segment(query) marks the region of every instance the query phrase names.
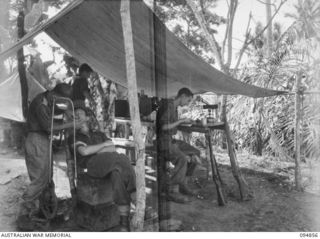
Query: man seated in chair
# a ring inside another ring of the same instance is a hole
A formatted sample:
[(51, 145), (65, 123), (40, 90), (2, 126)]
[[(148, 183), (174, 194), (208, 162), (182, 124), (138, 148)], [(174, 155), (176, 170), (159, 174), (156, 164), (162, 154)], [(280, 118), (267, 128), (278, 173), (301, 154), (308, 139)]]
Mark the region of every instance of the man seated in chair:
[(89, 124), (93, 122), (93, 119), (88, 119), (89, 113), (88, 115), (89, 110), (82, 104), (75, 105), (75, 115), (76, 119), (85, 119), (89, 120), (85, 122), (76, 133), (75, 138), (75, 143), (73, 136), (69, 137), (68, 142), (72, 153), (75, 146), (77, 164), (77, 168), (86, 169), (86, 174), (93, 178), (110, 178), (112, 186), (113, 196), (113, 200), (118, 207), (120, 218), (120, 231), (129, 231), (130, 227), (129, 218), (131, 197), (133, 198), (136, 190), (135, 179), (135, 173), (133, 168), (130, 163), (129, 159), (124, 154), (119, 154), (115, 151), (115, 147), (112, 141), (105, 136), (102, 132), (94, 131), (92, 125)]
[[(183, 123), (190, 123), (193, 121), (189, 119), (178, 119), (178, 114), (177, 110), (179, 106), (188, 106), (192, 100), (194, 94), (187, 88), (181, 88), (174, 99), (165, 99), (160, 102), (160, 106), (157, 113), (157, 135), (158, 147), (160, 155), (160, 163), (162, 163), (161, 169), (162, 173), (160, 183), (162, 187), (160, 190), (164, 193), (168, 201), (173, 201), (177, 203), (186, 203), (190, 201), (188, 198), (180, 194), (180, 193), (191, 196), (195, 195), (197, 193), (188, 187), (187, 180), (187, 176), (191, 176), (194, 167), (195, 161), (193, 156), (200, 155), (199, 150), (182, 141), (176, 140), (172, 137), (177, 133), (177, 127)], [(168, 164), (170, 161), (175, 167), (170, 171), (169, 179), (167, 176), (167, 170), (164, 165)], [(191, 153), (192, 157), (189, 157)]]

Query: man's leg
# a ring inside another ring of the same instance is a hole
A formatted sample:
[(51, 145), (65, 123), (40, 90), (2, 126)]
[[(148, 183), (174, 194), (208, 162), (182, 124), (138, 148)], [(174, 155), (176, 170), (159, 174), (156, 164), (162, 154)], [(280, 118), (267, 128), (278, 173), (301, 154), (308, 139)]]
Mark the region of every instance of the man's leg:
[(180, 185), (180, 191), (184, 194), (191, 195), (195, 195), (196, 193), (195, 191), (191, 190), (188, 186), (188, 182), (193, 174), (194, 171), (198, 163), (199, 165), (200, 161), (200, 158), (199, 160), (200, 155), (200, 151), (196, 148), (185, 142), (180, 140), (176, 140), (176, 144), (181, 151), (186, 155), (188, 155), (188, 161), (186, 175), (185, 181), (181, 184)]
[(95, 178), (103, 178), (109, 175), (114, 171), (117, 170), (120, 174), (126, 189), (130, 193), (136, 191), (135, 176), (135, 172), (127, 156), (114, 152), (107, 152), (99, 154), (92, 157), (87, 163), (88, 175)]
[(131, 198), (131, 194), (136, 191), (136, 186), (135, 173), (131, 165), (129, 159), (125, 155), (114, 152), (106, 152), (92, 157), (89, 161), (87, 165), (88, 171), (88, 175), (92, 177), (99, 178), (109, 177), (112, 183), (113, 195), (113, 200), (118, 206), (120, 217), (120, 231), (129, 231), (130, 229), (129, 217), (130, 209)]
[(198, 156), (193, 155), (191, 156), (189, 157), (191, 157), (191, 161), (189, 163), (188, 161), (187, 170), (186, 176), (188, 177), (191, 177), (193, 174), (198, 163), (196, 159), (194, 159)]
[(126, 186), (120, 172), (117, 170), (115, 170), (111, 172), (110, 176), (112, 183), (114, 201), (118, 206), (118, 208), (120, 216), (120, 231), (130, 231), (130, 222), (129, 218), (130, 210), (130, 203), (131, 199), (130, 196), (130, 192), (127, 191)]
[[(169, 154), (170, 160), (174, 165), (175, 166), (170, 172), (170, 177), (168, 181), (167, 182), (167, 198), (169, 201), (173, 201), (179, 203), (186, 203), (190, 201), (191, 200), (186, 197), (185, 197), (178, 192), (180, 191), (181, 193), (181, 188), (186, 189), (184, 188), (188, 189), (189, 188), (185, 185), (186, 179), (187, 166), (188, 160), (188, 156), (183, 153), (177, 146), (175, 143), (170, 146), (170, 150)], [(191, 193), (187, 193), (188, 196)], [(182, 191), (183, 192), (186, 190)]]
[(171, 170), (171, 177), (170, 184), (173, 185), (179, 185), (183, 183), (184, 183), (186, 175), (187, 170), (188, 156), (183, 153), (176, 144), (172, 144), (169, 149), (170, 159), (170, 160), (174, 165), (175, 166), (173, 170)]
[(173, 155), (176, 155), (175, 160), (174, 162), (173, 160), (173, 164), (178, 165), (178, 169), (181, 164), (185, 165), (185, 169), (181, 170), (181, 175), (179, 175), (179, 181), (176, 182), (179, 184), (179, 191), (184, 194), (187, 195), (192, 196), (196, 195), (196, 191), (193, 190), (189, 188), (188, 183), (188, 177), (190, 177), (194, 170), (196, 165), (193, 161), (191, 156), (186, 155), (184, 150), (181, 149), (179, 143), (176, 144), (174, 144), (173, 143), (174, 147)]
[(39, 208), (39, 203), (38, 198), (44, 189), (47, 185), (49, 181), (49, 140), (47, 136), (34, 133), (29, 133), (29, 134), (25, 143), (26, 159), (26, 164), (30, 180), (31, 181), (27, 188), (22, 197), (23, 201), (19, 212), (20, 216), (25, 215), (29, 218), (31, 218), (38, 212)]

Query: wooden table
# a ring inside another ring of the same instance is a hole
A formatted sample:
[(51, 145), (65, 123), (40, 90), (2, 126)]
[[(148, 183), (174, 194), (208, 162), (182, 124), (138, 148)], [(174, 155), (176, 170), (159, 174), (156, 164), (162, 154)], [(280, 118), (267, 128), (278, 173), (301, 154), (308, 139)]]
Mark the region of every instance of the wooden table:
[(178, 130), (191, 133), (191, 132), (195, 132), (204, 133), (206, 137), (206, 142), (207, 146), (209, 149), (210, 160), (212, 171), (212, 175), (214, 183), (215, 183), (218, 197), (218, 203), (221, 207), (222, 206), (226, 205), (226, 201), (225, 197), (221, 178), (218, 169), (216, 159), (213, 153), (212, 142), (211, 137), (214, 130), (224, 130), (224, 123), (218, 122), (216, 123), (212, 123), (208, 124), (205, 126), (200, 123), (190, 124), (192, 125), (187, 125), (181, 124), (183, 125), (178, 126)]
[(188, 124), (180, 124), (177, 129), (185, 132), (195, 132), (206, 133), (210, 131), (217, 130), (224, 130), (224, 123), (220, 122), (216, 122), (218, 123), (211, 123), (204, 126), (200, 123)]
[[(116, 123), (125, 124), (131, 124), (131, 120), (130, 118), (118, 117), (116, 119), (115, 117), (115, 121)], [(143, 120), (143, 122), (141, 119), (141, 125), (144, 126), (151, 127), (155, 125), (156, 124), (152, 121), (147, 121)]]

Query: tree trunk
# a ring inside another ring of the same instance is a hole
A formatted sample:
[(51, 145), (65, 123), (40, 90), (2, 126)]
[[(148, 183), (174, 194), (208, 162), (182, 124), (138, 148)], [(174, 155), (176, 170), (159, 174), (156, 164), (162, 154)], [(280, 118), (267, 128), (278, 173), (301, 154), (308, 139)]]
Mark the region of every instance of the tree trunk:
[[(26, 119), (27, 115), (28, 109), (28, 87), (26, 75), (26, 71), (24, 62), (25, 60), (24, 54), (23, 47), (22, 48), (18, 50), (17, 55), (18, 65), (18, 69), (20, 81), (21, 88), (22, 102), (22, 107), (23, 115)], [(23, 11), (19, 12), (19, 13), (17, 21), (18, 37), (20, 39), (25, 35), (24, 26), (24, 15)]]
[(223, 70), (224, 70), (224, 64), (223, 66), (221, 51), (220, 51), (217, 43), (213, 35), (210, 34), (206, 26), (205, 18), (204, 18), (203, 14), (198, 11), (197, 7), (193, 1), (194, 0), (186, 0), (187, 3), (193, 12), (197, 20), (200, 27), (204, 33), (207, 41), (209, 43), (212, 50), (213, 51), (220, 69)]
[(142, 130), (140, 118), (138, 95), (136, 74), (135, 59), (133, 43), (132, 28), (131, 22), (130, 7), (130, 0), (121, 0), (121, 16), (124, 40), (125, 51), (126, 59), (126, 68), (128, 84), (128, 95), (130, 112), (132, 124), (133, 135), (135, 143), (136, 161), (136, 175), (137, 199), (136, 212), (133, 219), (133, 229), (136, 231), (143, 231), (144, 223), (145, 205), (146, 201), (145, 182), (145, 166), (144, 161), (145, 151), (145, 147), (142, 134)]
[(301, 94), (300, 90), (301, 78), (302, 76), (300, 72), (297, 77), (296, 85), (295, 104), (295, 133), (294, 137), (295, 149), (295, 180), (296, 188), (298, 191), (302, 191), (301, 177), (301, 170), (300, 166), (301, 158), (301, 151), (300, 153), (301, 145), (301, 141), (300, 137), (301, 132), (300, 131), (301, 127), (300, 123), (301, 115), (300, 110), (301, 112)]

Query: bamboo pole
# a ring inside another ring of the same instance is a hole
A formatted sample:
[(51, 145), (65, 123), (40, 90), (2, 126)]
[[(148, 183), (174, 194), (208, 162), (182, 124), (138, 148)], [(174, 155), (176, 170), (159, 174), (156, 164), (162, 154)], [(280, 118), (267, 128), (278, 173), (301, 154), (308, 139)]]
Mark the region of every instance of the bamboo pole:
[(295, 150), (295, 184), (296, 188), (298, 191), (302, 191), (302, 188), (301, 179), (302, 181), (300, 164), (301, 160), (301, 137), (300, 133), (301, 124), (300, 126), (301, 113), (300, 115), (301, 107), (301, 93), (300, 88), (302, 75), (300, 71), (297, 77), (296, 83), (295, 106), (295, 132), (294, 136)]
[(131, 118), (133, 135), (135, 144), (136, 162), (136, 176), (137, 198), (136, 212), (134, 216), (132, 225), (134, 231), (143, 231), (144, 223), (145, 205), (146, 201), (145, 182), (145, 165), (144, 161), (145, 151), (145, 146), (143, 140), (141, 123), (140, 118), (138, 95), (136, 73), (135, 58), (134, 51), (132, 30), (130, 10), (130, 0), (121, 0), (121, 9), (120, 9), (122, 24), (123, 31), (125, 52), (126, 60), (126, 68), (128, 84), (128, 94), (130, 113)]

